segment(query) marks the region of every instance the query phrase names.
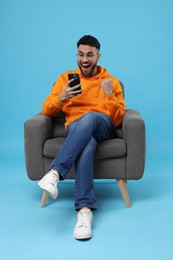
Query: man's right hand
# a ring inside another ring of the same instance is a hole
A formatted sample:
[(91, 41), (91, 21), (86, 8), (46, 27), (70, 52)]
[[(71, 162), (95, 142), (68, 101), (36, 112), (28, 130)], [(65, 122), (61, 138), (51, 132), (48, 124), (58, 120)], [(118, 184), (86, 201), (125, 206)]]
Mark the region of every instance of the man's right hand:
[(82, 93), (82, 89), (80, 90), (75, 90), (80, 87), (81, 87), (81, 84), (77, 85), (73, 87), (70, 87), (70, 83), (75, 79), (72, 79), (68, 81), (65, 87), (65, 90), (58, 96), (61, 103), (64, 103), (66, 100), (70, 99), (78, 94), (81, 94)]

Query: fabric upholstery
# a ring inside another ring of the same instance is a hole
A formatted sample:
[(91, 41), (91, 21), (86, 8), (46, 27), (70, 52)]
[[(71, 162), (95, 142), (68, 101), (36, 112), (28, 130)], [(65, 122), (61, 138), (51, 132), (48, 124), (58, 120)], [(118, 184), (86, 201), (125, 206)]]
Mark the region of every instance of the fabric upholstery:
[[(111, 178), (134, 179), (140, 179), (143, 175), (145, 163), (145, 126), (144, 121), (140, 115), (136, 110), (127, 110), (124, 117), (122, 126), (115, 130), (115, 138), (110, 140), (99, 142), (95, 155), (94, 164), (95, 178)], [(25, 122), (24, 128), (25, 150), (25, 160), (28, 177), (33, 180), (38, 180), (42, 178), (47, 171), (51, 162), (63, 143), (64, 139), (65, 131), (63, 124), (64, 120), (62, 112), (54, 118), (47, 117), (39, 113)], [(74, 177), (74, 170), (73, 168), (68, 178)]]
[[(103, 141), (98, 143), (97, 148), (95, 155), (95, 159), (105, 159), (109, 158), (120, 157), (125, 156), (126, 152), (126, 146), (124, 140), (116, 138), (114, 139)], [(43, 156), (54, 159), (53, 158), (56, 156), (57, 153), (60, 149), (65, 139), (64, 137), (60, 137), (56, 138), (47, 140), (44, 144), (43, 152)]]

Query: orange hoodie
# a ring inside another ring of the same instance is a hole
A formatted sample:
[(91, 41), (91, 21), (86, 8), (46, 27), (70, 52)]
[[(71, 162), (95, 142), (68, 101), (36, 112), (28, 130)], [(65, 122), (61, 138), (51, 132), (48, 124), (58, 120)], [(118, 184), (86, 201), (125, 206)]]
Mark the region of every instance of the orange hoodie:
[[(68, 73), (74, 73), (74, 71), (69, 71), (64, 73), (57, 79), (56, 83), (52, 86), (52, 91), (47, 97), (43, 104), (42, 109), (42, 113), (47, 116), (55, 116), (61, 109), (65, 114), (66, 119), (65, 126), (66, 127), (75, 120), (79, 118), (84, 114), (91, 111), (100, 112), (109, 116), (112, 120), (116, 128), (118, 126), (122, 123), (122, 121), (125, 111), (125, 102), (123, 96), (122, 90), (119, 82), (116, 78), (110, 75), (107, 70), (99, 66), (98, 67), (98, 71), (101, 71), (96, 76), (90, 77), (84, 77), (81, 73), (79, 68), (76, 69), (76, 73), (80, 74), (80, 78), (82, 86), (81, 87), (83, 91), (82, 93), (68, 100), (64, 103), (61, 103), (58, 97), (63, 91), (68, 81)], [(105, 94), (101, 86), (102, 81), (107, 78), (111, 78), (113, 82), (113, 93), (109, 95)]]

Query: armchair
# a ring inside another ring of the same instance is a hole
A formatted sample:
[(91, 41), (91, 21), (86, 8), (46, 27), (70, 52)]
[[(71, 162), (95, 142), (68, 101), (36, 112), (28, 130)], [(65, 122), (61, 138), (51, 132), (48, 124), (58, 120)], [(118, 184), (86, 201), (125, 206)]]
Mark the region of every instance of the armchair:
[[(145, 131), (145, 125), (144, 121), (138, 112), (138, 111), (131, 109), (127, 109), (121, 126), (115, 129), (115, 138), (110, 140), (102, 141), (98, 143), (94, 159), (94, 179), (115, 179), (117, 182), (125, 203), (127, 207), (130, 207), (130, 201), (126, 184), (128, 180), (139, 180), (143, 175), (145, 164), (145, 152), (146, 148)], [(51, 118), (40, 113), (34, 116), (25, 122), (24, 126), (25, 158), (26, 168), (28, 177), (32, 180), (40, 180), (47, 172), (52, 161), (62, 145), (65, 138), (65, 134), (64, 123), (65, 121), (63, 112), (61, 110), (55, 117)], [(48, 196), (47, 192), (43, 192), (41, 203), (41, 207), (44, 207)], [(74, 178), (74, 168), (73, 166), (67, 178)]]

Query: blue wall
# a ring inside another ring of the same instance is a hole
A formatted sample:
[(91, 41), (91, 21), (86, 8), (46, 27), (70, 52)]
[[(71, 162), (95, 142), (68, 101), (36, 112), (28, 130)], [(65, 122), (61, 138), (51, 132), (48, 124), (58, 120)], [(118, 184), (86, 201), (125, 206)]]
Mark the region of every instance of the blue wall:
[(127, 108), (137, 108), (146, 122), (147, 134), (147, 153), (148, 159), (158, 159), (171, 156), (171, 141), (173, 145), (172, 103), (173, 93), (172, 79), (173, 75), (173, 17), (172, 13), (173, 7), (173, 1), (169, 0), (124, 0), (120, 1), (108, 0), (104, 2), (90, 0), (86, 1), (32, 0), (0, 0), (0, 85), (1, 91), (0, 98), (1, 120), (1, 151), (4, 156), (1, 159), (10, 154), (9, 146), (13, 155), (23, 158), (23, 122), (40, 111), (42, 102), (50, 91), (52, 84), (59, 74), (67, 70), (76, 68), (76, 41), (85, 34), (91, 34), (99, 38), (102, 46), (100, 65), (107, 68), (110, 72), (124, 82), (125, 86)]

